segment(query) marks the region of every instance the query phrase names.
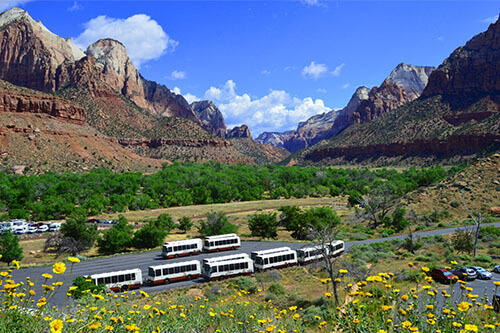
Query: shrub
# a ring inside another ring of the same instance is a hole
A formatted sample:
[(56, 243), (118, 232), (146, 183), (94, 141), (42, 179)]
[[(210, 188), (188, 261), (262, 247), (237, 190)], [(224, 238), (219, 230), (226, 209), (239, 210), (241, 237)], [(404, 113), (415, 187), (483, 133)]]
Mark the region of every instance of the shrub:
[(193, 223), (188, 216), (183, 216), (179, 221), (179, 229), (181, 230), (185, 233), (189, 231), (192, 228), (193, 224)]
[(276, 216), (276, 213), (265, 213), (263, 214), (255, 214), (250, 217), (248, 224), (250, 230), (252, 235), (261, 238), (270, 238), (275, 239), (279, 235), (277, 234), (278, 224)]
[(62, 224), (60, 230), (63, 235), (68, 238), (72, 238), (76, 241), (79, 242), (86, 248), (92, 247), (98, 237), (97, 226), (95, 225), (86, 225), (87, 219), (85, 214), (81, 212), (75, 212), (70, 216), (69, 216), (66, 222)]
[(18, 261), (22, 260), (23, 256), (23, 250), (19, 244), (19, 238), (10, 231), (5, 231), (0, 237), (0, 252), (1, 256), (0, 260), (4, 262), (10, 263), (14, 260), (18, 260)]
[(276, 295), (281, 295), (285, 293), (285, 290), (283, 286), (278, 282), (274, 282), (269, 286), (268, 291), (268, 292), (272, 293)]
[(485, 254), (481, 254), (481, 255), (476, 256), (475, 260), (479, 262), (484, 262), (488, 263), (492, 262), (492, 258), (489, 256)]
[(106, 254), (112, 254), (116, 253), (123, 252), (131, 245), (132, 241), (133, 233), (133, 229), (132, 225), (129, 225), (125, 217), (120, 214), (117, 224), (113, 225), (114, 226), (104, 232), (102, 238), (98, 239), (99, 252)]
[(106, 286), (104, 284), (100, 284), (97, 286), (93, 283), (82, 276), (78, 276), (73, 282), (73, 286), (79, 287), (70, 292), (72, 297), (76, 299), (80, 299), (85, 294), (87, 290), (95, 294), (103, 292), (106, 290)]
[(133, 237), (132, 242), (133, 247), (140, 249), (148, 249), (156, 247), (161, 245), (164, 241), (167, 234), (166, 230), (162, 229), (158, 226), (156, 222), (151, 221), (146, 224), (140, 229), (135, 232)]
[(458, 208), (460, 205), (460, 203), (456, 201), (452, 201), (451, 203), (450, 201), (450, 206), (454, 208)]
[(251, 293), (255, 293), (257, 290), (256, 283), (252, 279), (245, 277), (239, 277), (231, 280), (230, 285), (230, 287), (237, 289), (244, 290)]
[(201, 222), (198, 228), (200, 233), (204, 236), (211, 236), (215, 235), (232, 233), (236, 233), (238, 227), (235, 225), (229, 222), (227, 217), (225, 213), (221, 212), (213, 212), (208, 214), (206, 220)]

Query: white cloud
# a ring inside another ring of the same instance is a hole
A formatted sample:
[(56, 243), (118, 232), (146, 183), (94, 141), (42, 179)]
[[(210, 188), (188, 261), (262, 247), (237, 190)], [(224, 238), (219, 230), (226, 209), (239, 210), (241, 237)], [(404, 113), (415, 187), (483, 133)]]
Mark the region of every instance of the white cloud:
[(350, 87), (350, 84), (348, 83), (346, 83), (341, 86), (342, 89), (346, 89)]
[(443, 41), (444, 39), (444, 37), (442, 36), (438, 36), (437, 39), (439, 41)]
[(284, 66), (284, 71), (291, 71), (295, 70), (296, 67), (294, 66), (286, 66), (285, 68)]
[(170, 74), (169, 78), (172, 80), (182, 80), (187, 78), (187, 76), (186, 72), (182, 71), (179, 71), (175, 70)]
[(327, 94), (327, 90), (324, 88), (320, 88), (316, 89), (317, 92), (325, 94), (326, 92)]
[(268, 70), (262, 70), (261, 73), (261, 75), (269, 75), (272, 73)]
[(149, 60), (156, 59), (166, 52), (173, 52), (178, 44), (178, 42), (170, 38), (159, 24), (149, 16), (144, 14), (137, 14), (125, 19), (115, 18), (111, 18), (103, 15), (94, 18), (84, 24), (85, 30), (78, 37), (74, 38), (75, 43), (79, 46), (84, 49), (90, 44), (102, 38), (112, 38), (118, 40), (124, 44), (127, 49), (127, 53), (137, 67)]
[(341, 71), (345, 65), (343, 62), (342, 64), (341, 64), (336, 67), (335, 68), (332, 72), (332, 75), (337, 77), (340, 76)]
[(82, 8), (82, 6), (76, 1), (74, 1), (72, 6), (67, 8), (67, 10), (71, 12), (81, 10)]
[(324, 4), (319, 0), (300, 0), (301, 3), (311, 6), (324, 6)]
[(490, 24), (494, 23), (498, 20), (499, 16), (497, 15), (498, 16), (494, 16), (483, 19), (482, 22)]
[(26, 3), (31, 1), (33, 0), (1, 0), (0, 3), (0, 11), (8, 10), (9, 9), (13, 7), (17, 7), (18, 6)]
[(218, 107), (223, 114), (227, 125), (229, 128), (243, 124), (249, 125), (254, 137), (264, 131), (283, 131), (296, 128), (298, 122), (303, 121), (316, 114), (323, 113), (331, 110), (331, 108), (326, 107), (321, 99), (314, 100), (309, 97), (302, 99), (292, 96), (284, 90), (272, 90), (265, 96), (258, 98), (253, 98), (248, 94), (237, 95), (236, 90), (236, 85), (234, 81), (229, 80), (221, 87), (210, 87), (205, 93), (204, 98), (212, 100)]
[(194, 103), (192, 102), (197, 101), (201, 100), (201, 99), (194, 95), (189, 93), (183, 94), (182, 95), (181, 91), (179, 87), (175, 87), (171, 90), (176, 94), (181, 95), (186, 99), (189, 104)]
[(328, 67), (324, 64), (317, 63), (319, 64), (317, 64), (313, 61), (311, 61), (310, 65), (304, 67), (302, 71), (302, 75), (305, 77), (310, 78), (317, 79), (324, 75), (324, 74), (328, 72)]

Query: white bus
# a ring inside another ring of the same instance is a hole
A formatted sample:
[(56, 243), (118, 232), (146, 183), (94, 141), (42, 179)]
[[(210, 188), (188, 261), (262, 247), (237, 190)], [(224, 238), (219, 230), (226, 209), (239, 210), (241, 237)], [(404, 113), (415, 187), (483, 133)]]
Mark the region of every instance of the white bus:
[(344, 242), (340, 240), (335, 240), (337, 241), (332, 241), (328, 246), (329, 251), (329, 255), (334, 257), (339, 256), (345, 251), (345, 246)]
[(198, 254), (202, 252), (202, 241), (199, 237), (194, 239), (168, 242), (164, 243), (162, 250), (162, 254), (164, 258), (171, 258)]
[(254, 270), (253, 262), (246, 252), (240, 254), (204, 259), (202, 269), (202, 276), (207, 280), (218, 280), (235, 276), (252, 274)]
[(241, 246), (240, 239), (236, 234), (225, 234), (223, 235), (211, 236), (205, 237), (204, 248), (205, 252), (211, 252), (229, 250), (233, 250)]
[(272, 253), (285, 251), (291, 249), (288, 247), (282, 247), (278, 248), (275, 248), (263, 250), (257, 251), (252, 251), (250, 256), (252, 260), (255, 260), (258, 255), (262, 255)]
[(280, 248), (283, 250), (273, 252), (269, 252), (262, 254), (257, 254), (254, 260), (255, 269), (257, 270), (276, 269), (296, 265), (298, 261), (297, 258), (297, 252), (288, 248)]
[(95, 285), (104, 284), (106, 285), (106, 287), (114, 291), (124, 291), (126, 290), (140, 288), (142, 284), (142, 273), (140, 269), (137, 268), (133, 269), (125, 270), (121, 271), (111, 272), (96, 274), (91, 275), (90, 278)]
[(318, 245), (319, 246), (307, 247), (297, 250), (298, 263), (302, 265), (311, 263), (312, 262), (320, 260), (324, 257), (324, 253), (325, 251), (328, 256), (329, 252), (328, 247), (325, 247), (325, 249)]
[(199, 261), (195, 260), (180, 262), (162, 265), (154, 266), (150, 266), (148, 270), (148, 276), (147, 280), (153, 284), (158, 284), (169, 283), (182, 280), (188, 280), (196, 278), (200, 276), (201, 272), (201, 266)]

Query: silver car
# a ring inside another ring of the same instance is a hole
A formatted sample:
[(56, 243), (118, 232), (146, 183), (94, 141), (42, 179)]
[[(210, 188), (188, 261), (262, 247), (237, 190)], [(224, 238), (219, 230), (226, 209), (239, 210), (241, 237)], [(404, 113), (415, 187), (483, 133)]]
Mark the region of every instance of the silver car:
[(470, 266), (469, 268), (475, 271), (478, 279), (485, 280), (492, 279), (493, 276), (491, 272), (489, 272), (485, 269), (479, 266)]
[(499, 266), (495, 266), (492, 271), (496, 273), (500, 273), (500, 264)]

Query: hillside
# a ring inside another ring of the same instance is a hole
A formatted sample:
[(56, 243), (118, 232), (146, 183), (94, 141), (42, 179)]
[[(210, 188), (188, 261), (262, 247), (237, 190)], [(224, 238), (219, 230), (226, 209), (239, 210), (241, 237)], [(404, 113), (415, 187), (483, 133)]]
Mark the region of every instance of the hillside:
[(429, 78), (427, 87), (418, 99), (370, 121), (351, 126), (338, 135), (294, 156), (295, 162), (304, 164), (317, 163), (326, 164), (349, 163), (372, 163), (370, 164), (455, 162), (474, 157), (483, 152), (494, 151), (500, 148), (500, 115), (499, 111), (500, 91), (498, 64), (500, 64), (500, 22), (489, 26), (487, 31), (472, 38), (465, 46), (457, 48)]
[(500, 213), (500, 204), (499, 200), (500, 196), (500, 154), (495, 154), (477, 162), (458, 173), (434, 185), (429, 186), (408, 194), (402, 202), (408, 209), (413, 209), (420, 215), (426, 214), (427, 215), (431, 214), (436, 210), (439, 212), (447, 210), (453, 218), (469, 218), (463, 204), (464, 197), (466, 204), (472, 212), (482, 211), (484, 217), (496, 215), (490, 208), (497, 207), (497, 213)]

